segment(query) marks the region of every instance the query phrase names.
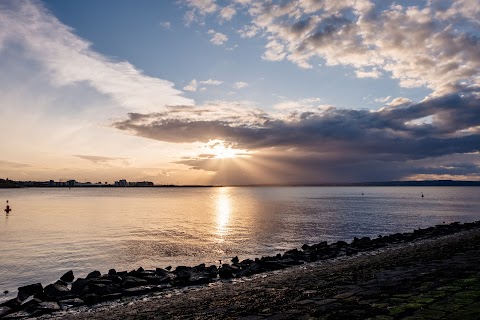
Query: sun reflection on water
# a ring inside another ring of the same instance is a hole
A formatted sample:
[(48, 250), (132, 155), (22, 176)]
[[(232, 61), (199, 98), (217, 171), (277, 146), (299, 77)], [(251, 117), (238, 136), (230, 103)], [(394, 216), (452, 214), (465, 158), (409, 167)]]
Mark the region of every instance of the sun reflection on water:
[(216, 200), (216, 233), (218, 237), (218, 242), (224, 242), (224, 237), (228, 231), (228, 224), (231, 213), (231, 205), (230, 192), (228, 187), (222, 187), (218, 189)]

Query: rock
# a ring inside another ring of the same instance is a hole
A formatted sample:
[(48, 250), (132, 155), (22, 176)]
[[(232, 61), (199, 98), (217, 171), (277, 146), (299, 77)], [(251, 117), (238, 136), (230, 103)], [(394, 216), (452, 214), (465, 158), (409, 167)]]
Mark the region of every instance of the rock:
[(50, 312), (57, 311), (61, 309), (58, 303), (56, 302), (41, 302), (36, 306), (37, 310), (40, 310), (44, 312)]
[(94, 283), (87, 285), (84, 290), (84, 293), (89, 294), (89, 293), (93, 293), (99, 296), (102, 296), (116, 293), (121, 292), (121, 291), (120, 287), (113, 284), (101, 284)]
[(17, 319), (28, 318), (32, 316), (32, 314), (28, 312), (24, 311), (20, 311), (12, 313), (11, 313), (2, 318), (3, 319)]
[(121, 285), (123, 281), (123, 278), (117, 275), (111, 275), (113, 276), (109, 276), (108, 279), (112, 282), (116, 284), (117, 284)]
[(156, 268), (155, 273), (156, 274), (162, 276), (166, 276), (169, 272), (167, 270), (160, 268)]
[(83, 278), (77, 278), (72, 284), (71, 292), (74, 294), (80, 295), (84, 289), (86, 285), (91, 281)]
[(322, 250), (328, 248), (328, 243), (326, 241), (322, 241), (324, 242), (321, 242), (317, 244), (312, 245), (310, 249), (313, 250), (317, 251), (318, 250)]
[(47, 296), (48, 298), (52, 298), (55, 300), (65, 297), (71, 294), (71, 291), (67, 288), (69, 287), (59, 284), (49, 284), (51, 285), (47, 285), (44, 289), (44, 292)]
[(239, 259), (238, 256), (235, 256), (235, 257), (231, 259), (231, 262), (234, 264), (238, 264), (239, 263)]
[(97, 278), (98, 278), (102, 275), (101, 274), (98, 270), (96, 270), (91, 272), (87, 275), (86, 279)]
[(74, 275), (72, 270), (71, 270), (67, 272), (59, 279), (66, 282), (73, 282), (74, 278)]
[(123, 294), (121, 293), (111, 293), (113, 294), (109, 294), (101, 296), (100, 299), (101, 302), (113, 300), (122, 298)]
[(225, 264), (218, 270), (218, 274), (220, 278), (225, 279), (229, 279), (233, 277), (233, 270), (230, 265)]
[(84, 303), (88, 305), (90, 305), (98, 303), (100, 300), (99, 296), (93, 293), (89, 294), (87, 294), (82, 298)]
[(207, 273), (193, 273), (188, 280), (188, 285), (197, 285), (208, 284), (211, 280), (211, 279)]
[(60, 280), (58, 280), (53, 284), (58, 284), (64, 286), (68, 286), (68, 283), (64, 281)]
[(218, 274), (218, 270), (216, 266), (214, 265), (209, 266), (206, 270), (206, 271), (211, 279), (216, 278)]
[(296, 249), (289, 250), (284, 253), (282, 258), (285, 259), (289, 258), (295, 260), (304, 260), (304, 261), (308, 260), (307, 257), (304, 252), (300, 251), (299, 250), (295, 248)]
[(115, 269), (111, 269), (108, 271), (108, 275), (113, 276), (111, 275), (116, 275), (117, 273)]
[(29, 297), (36, 294), (36, 293), (41, 292), (43, 291), (43, 287), (41, 283), (35, 283), (37, 284), (26, 285), (28, 286), (23, 286), (18, 288), (18, 293), (17, 297), (20, 301), (24, 301), (25, 300)]
[(8, 307), (4, 306), (1, 306), (0, 309), (0, 317), (4, 316), (5, 315), (6, 315), (12, 311), (12, 309)]
[(248, 276), (255, 274), (260, 272), (260, 268), (261, 269), (259, 264), (254, 262), (249, 265), (244, 269), (241, 270), (238, 275), (239, 277)]
[(351, 247), (347, 247), (346, 250), (346, 255), (349, 256), (357, 254), (360, 251), (356, 249)]
[(310, 246), (307, 244), (303, 244), (305, 245), (302, 245), (301, 249), (305, 251), (310, 249)]
[(0, 306), (5, 307), (7, 307), (13, 309), (19, 306), (21, 302), (21, 301), (16, 298), (14, 298), (9, 300), (8, 300), (2, 303)]
[(139, 273), (141, 273), (145, 271), (142, 267), (139, 267), (136, 271)]
[(125, 289), (124, 289), (122, 293), (125, 295), (130, 296), (140, 295), (155, 291), (156, 291), (156, 287), (154, 286), (139, 286), (141, 287), (136, 287)]
[(67, 309), (71, 307), (74, 307), (79, 306), (84, 304), (83, 300), (82, 300), (78, 298), (71, 298), (73, 299), (69, 299), (61, 300), (58, 302), (62, 309)]
[(191, 272), (193, 268), (192, 267), (184, 266), (177, 266), (175, 270), (172, 272), (176, 275), (187, 272)]
[(46, 301), (47, 299), (47, 295), (42, 291), (37, 292), (34, 296), (34, 299), (36, 299), (40, 301)]
[(148, 281), (146, 280), (130, 276), (126, 276), (122, 284), (124, 288), (129, 288), (143, 286), (148, 285)]
[(170, 277), (167, 275), (163, 276), (155, 275), (151, 275), (143, 277), (144, 280), (148, 281), (149, 284), (157, 285), (161, 284), (165, 284), (170, 282)]
[(165, 269), (165, 270), (170, 271), (172, 268), (172, 266), (167, 266)]
[(340, 248), (348, 246), (348, 243), (344, 241), (340, 241), (342, 240), (338, 241), (337, 242), (332, 244), (333, 245), (335, 245)]

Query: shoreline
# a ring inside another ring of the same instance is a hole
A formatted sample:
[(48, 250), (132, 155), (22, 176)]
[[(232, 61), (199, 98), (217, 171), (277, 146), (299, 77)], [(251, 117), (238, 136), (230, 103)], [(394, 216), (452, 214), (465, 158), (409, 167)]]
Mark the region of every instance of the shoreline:
[[(140, 317), (132, 316), (132, 320), (151, 317), (152, 306), (166, 304), (163, 317), (169, 318), (168, 312), (178, 316), (183, 315), (184, 306), (181, 313), (175, 313), (175, 305), (182, 304), (175, 297), (189, 295), (204, 295), (212, 305), (221, 304), (223, 299), (214, 299), (213, 297), (239, 291), (249, 296), (258, 296), (254, 284), (266, 280), (276, 282), (276, 291), (281, 292), (288, 288), (291, 281), (301, 281), (309, 278), (305, 271), (317, 273), (321, 270), (338, 268), (342, 265), (349, 270), (348, 274), (356, 274), (356, 278), (362, 275), (354, 266), (359, 263), (371, 264), (381, 256), (395, 256), (399, 252), (404, 252), (394, 260), (383, 262), (395, 265), (398, 261), (412, 255), (408, 248), (431, 246), (436, 243), (473, 235), (477, 245), (480, 243), (480, 222), (461, 224), (457, 223), (440, 225), (424, 229), (418, 229), (411, 233), (400, 233), (372, 239), (365, 237), (360, 239), (356, 238), (349, 244), (339, 241), (330, 245), (325, 242), (313, 245), (304, 245), (301, 250), (294, 249), (273, 257), (264, 257), (260, 259), (239, 261), (234, 257), (231, 264), (225, 264), (220, 267), (200, 265), (193, 267), (180, 266), (171, 271), (158, 268), (154, 271), (140, 269), (127, 272), (117, 272), (111, 269), (108, 275), (102, 275), (96, 270), (85, 279), (80, 278), (73, 281), (73, 274), (62, 276), (62, 280), (40, 289), (40, 285), (33, 285), (28, 288), (20, 288), (18, 297), (4, 303), (0, 310), (6, 319), (41, 316), (41, 319), (71, 317), (75, 319), (100, 318), (113, 319), (138, 308), (149, 311), (150, 316)], [(246, 311), (239, 310), (232, 312), (227, 308), (223, 316), (236, 318)], [(247, 313), (260, 317), (263, 311), (257, 308)], [(189, 313), (203, 319), (211, 316), (196, 314), (198, 306)], [(267, 301), (265, 290), (260, 290), (261, 295), (256, 300)], [(203, 305), (205, 301), (197, 297), (196, 304)], [(431, 252), (424, 252), (423, 256), (430, 256)], [(287, 294), (288, 298), (296, 295)]]

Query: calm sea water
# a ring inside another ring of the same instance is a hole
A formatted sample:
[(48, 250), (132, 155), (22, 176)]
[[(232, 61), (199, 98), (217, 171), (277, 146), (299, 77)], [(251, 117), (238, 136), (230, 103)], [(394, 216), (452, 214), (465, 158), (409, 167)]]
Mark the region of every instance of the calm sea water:
[[(0, 200), (3, 204), (8, 199), (13, 210), (7, 217), (2, 209), (0, 221), (0, 291), (9, 290), (9, 295), (0, 295), (0, 301), (11, 297), (18, 286), (39, 282), (45, 285), (55, 281), (65, 272), (72, 269), (77, 277), (97, 269), (104, 273), (110, 268), (129, 270), (140, 267), (149, 268), (206, 263), (218, 263), (218, 259), (227, 260), (236, 255), (242, 258), (275, 254), (308, 243), (324, 241), (350, 240), (355, 237), (410, 231), (416, 228), (457, 221), (474, 221), (480, 219), (480, 188), (471, 187), (219, 187), (215, 188), (178, 188), (30, 189), (0, 190)], [(426, 198), (420, 197), (422, 191)]]

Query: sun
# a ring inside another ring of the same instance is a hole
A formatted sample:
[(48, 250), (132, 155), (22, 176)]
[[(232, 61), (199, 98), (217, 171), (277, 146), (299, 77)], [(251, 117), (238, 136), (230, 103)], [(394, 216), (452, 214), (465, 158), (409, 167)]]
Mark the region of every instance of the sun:
[(231, 144), (221, 140), (211, 140), (206, 146), (208, 153), (212, 155), (216, 159), (225, 159), (241, 157), (248, 156), (249, 151), (240, 149), (233, 148)]
[(212, 147), (211, 151), (215, 158), (219, 159), (234, 158), (238, 156), (241, 152), (243, 150), (238, 150), (222, 144), (219, 144)]

